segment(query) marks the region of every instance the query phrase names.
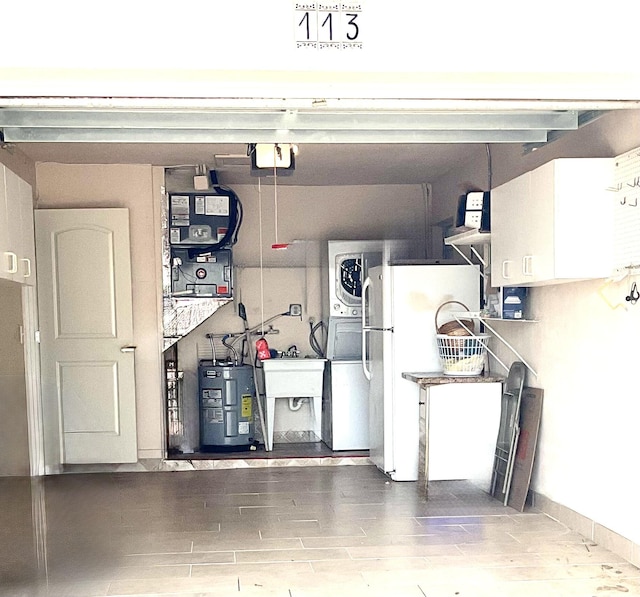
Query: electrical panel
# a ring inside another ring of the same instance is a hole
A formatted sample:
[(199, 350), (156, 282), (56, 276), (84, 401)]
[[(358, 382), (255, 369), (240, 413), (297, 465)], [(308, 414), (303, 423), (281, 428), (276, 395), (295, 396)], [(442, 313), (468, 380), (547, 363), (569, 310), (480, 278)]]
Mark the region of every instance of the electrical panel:
[(172, 297), (199, 297), (232, 298), (232, 256), (231, 247), (235, 242), (241, 218), (241, 209), (239, 201), (232, 191), (219, 191), (174, 193), (169, 195), (168, 215), (169, 239), (171, 258), (171, 281)]
[(230, 194), (208, 193), (182, 193), (169, 195), (169, 240), (171, 245), (186, 246), (213, 245), (223, 242), (230, 230), (231, 211), (233, 198)]
[(232, 298), (232, 255), (230, 249), (222, 249), (190, 257), (188, 249), (172, 248), (172, 296)]

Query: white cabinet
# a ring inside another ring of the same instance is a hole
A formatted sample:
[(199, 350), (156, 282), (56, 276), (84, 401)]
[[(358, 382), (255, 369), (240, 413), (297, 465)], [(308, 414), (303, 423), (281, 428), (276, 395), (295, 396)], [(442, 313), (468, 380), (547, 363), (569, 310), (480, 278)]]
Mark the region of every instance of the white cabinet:
[(21, 251), (19, 273), (22, 277), (22, 281), (28, 285), (34, 286), (36, 282), (35, 267), (36, 262), (35, 253), (35, 235), (32, 187), (26, 181), (19, 179), (20, 214), (21, 246)]
[(0, 278), (12, 280), (18, 269), (17, 254), (13, 249), (13, 240), (10, 236), (9, 212), (7, 203), (6, 180), (4, 165), (0, 164)]
[(612, 185), (614, 160), (607, 158), (564, 158), (554, 160), (534, 170), (516, 178), (492, 190), (491, 197), (491, 258), (492, 286), (531, 286), (583, 279), (608, 277), (612, 270), (612, 201), (607, 188)]
[(31, 186), (6, 167), (0, 163), (0, 278), (6, 279), (31, 285), (35, 285), (35, 250), (33, 216), (33, 203)]

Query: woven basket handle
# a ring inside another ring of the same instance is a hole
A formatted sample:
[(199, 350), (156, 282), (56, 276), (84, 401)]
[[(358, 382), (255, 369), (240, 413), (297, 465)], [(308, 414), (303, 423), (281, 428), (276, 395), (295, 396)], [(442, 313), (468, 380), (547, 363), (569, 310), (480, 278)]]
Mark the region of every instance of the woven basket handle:
[(438, 316), (441, 309), (447, 305), (451, 304), (455, 304), (459, 305), (463, 307), (465, 311), (469, 312), (469, 308), (465, 305), (459, 301), (451, 300), (452, 301), (447, 301), (441, 304), (438, 308), (435, 314), (434, 322), (435, 324), (436, 333), (438, 333)]

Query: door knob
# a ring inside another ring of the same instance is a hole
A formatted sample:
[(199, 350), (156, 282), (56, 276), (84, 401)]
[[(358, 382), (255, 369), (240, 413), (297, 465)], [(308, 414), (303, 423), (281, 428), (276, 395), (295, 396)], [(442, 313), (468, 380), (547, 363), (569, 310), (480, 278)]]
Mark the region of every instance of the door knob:
[(135, 352), (136, 348), (137, 347), (132, 345), (129, 345), (121, 347), (120, 351), (123, 353), (128, 353)]

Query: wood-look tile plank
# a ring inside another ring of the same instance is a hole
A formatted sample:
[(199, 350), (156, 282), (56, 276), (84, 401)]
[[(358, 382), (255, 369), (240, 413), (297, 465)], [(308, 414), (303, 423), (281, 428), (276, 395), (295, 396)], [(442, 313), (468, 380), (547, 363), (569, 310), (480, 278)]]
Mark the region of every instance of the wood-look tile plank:
[(288, 549), (268, 550), (258, 550), (236, 551), (236, 562), (241, 563), (289, 562), (296, 562), (336, 560), (350, 560), (349, 552), (345, 549), (339, 548), (324, 548), (320, 549), (302, 549), (292, 550)]
[(250, 540), (243, 539), (231, 536), (232, 537), (200, 538), (193, 541), (193, 552), (235, 551), (269, 549), (298, 549), (303, 547), (302, 541), (299, 537), (287, 538), (278, 538), (272, 539), (256, 537)]
[[(362, 573), (376, 571), (392, 571), (403, 574), (407, 571), (412, 570), (424, 570), (428, 565), (427, 559), (423, 557), (389, 557), (387, 558), (356, 559), (347, 561), (340, 561), (339, 566), (343, 572), (358, 572)], [(317, 572), (328, 573), (337, 566), (336, 562), (326, 561), (315, 561), (311, 563), (313, 570)]]
[(289, 527), (266, 529), (260, 531), (261, 538), (265, 539), (274, 538), (286, 538), (297, 537), (301, 538), (312, 537), (330, 537), (353, 536), (364, 536), (365, 534), (361, 527), (355, 523), (351, 525), (341, 525), (329, 527), (330, 526), (310, 525), (305, 527), (301, 526), (296, 529)]
[(271, 582), (277, 581), (279, 583), (286, 581), (290, 575), (309, 575), (313, 570), (309, 562), (276, 561), (272, 562), (225, 564), (205, 564), (192, 566), (191, 578), (210, 577), (218, 579), (228, 577), (239, 578), (250, 584), (260, 583), (260, 579)]
[(148, 567), (157, 566), (180, 565), (224, 563), (235, 563), (235, 553), (232, 551), (215, 551), (203, 552), (197, 552), (170, 554), (150, 554), (129, 555), (121, 559), (118, 563), (120, 567)]

